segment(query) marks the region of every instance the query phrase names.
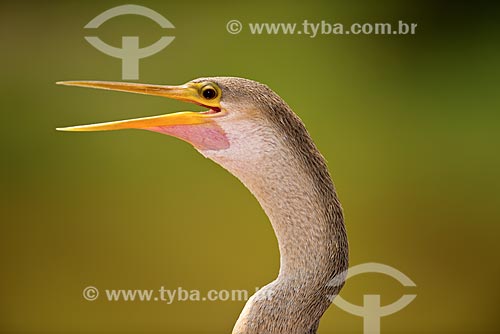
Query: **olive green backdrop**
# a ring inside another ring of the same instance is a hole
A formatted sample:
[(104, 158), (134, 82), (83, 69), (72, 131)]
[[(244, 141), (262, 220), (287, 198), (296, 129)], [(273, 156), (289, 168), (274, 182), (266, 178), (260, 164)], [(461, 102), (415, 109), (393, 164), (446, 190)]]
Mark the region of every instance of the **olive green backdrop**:
[[(392, 266), (409, 276), (418, 286), (411, 289), (384, 275), (368, 274), (350, 279), (341, 295), (350, 302), (362, 304), (364, 294), (380, 294), (384, 305), (412, 292), (418, 297), (404, 310), (382, 319), (382, 333), (498, 332), (499, 269), (499, 166), (499, 100), (500, 58), (498, 9), (480, 2), (399, 1), (371, 2), (139, 1), (132, 2), (152, 8), (168, 18), (177, 27), (168, 33), (176, 37), (170, 47), (140, 62), (140, 82), (178, 84), (200, 76), (227, 75), (251, 78), (269, 84), (300, 115), (327, 160), (344, 207), (351, 250), (351, 265), (374, 261)], [(201, 289), (250, 289), (266, 284), (276, 276), (279, 265), (277, 246), (270, 224), (254, 198), (235, 178), (180, 140), (144, 131), (99, 133), (59, 133), (55, 127), (201, 108), (161, 98), (56, 86), (55, 81), (80, 79), (121, 80), (121, 60), (104, 55), (85, 42), (84, 36), (95, 34), (110, 44), (120, 46), (121, 36), (138, 35), (143, 47), (157, 40), (164, 33), (153, 21), (137, 16), (119, 16), (92, 33), (82, 27), (104, 10), (125, 3), (118, 1), (80, 1), (42, 2), (2, 1), (0, 5), (1, 208), (0, 241), (0, 332), (163, 333), (229, 333), (245, 302), (129, 302), (85, 301), (81, 290), (90, 284), (102, 289)], [(226, 22), (238, 18), (242, 23), (322, 21), (352, 23), (405, 21), (418, 23), (417, 35), (273, 36), (253, 36), (246, 29), (236, 36), (226, 32)], [(320, 333), (362, 332), (362, 319), (331, 306), (321, 322)]]

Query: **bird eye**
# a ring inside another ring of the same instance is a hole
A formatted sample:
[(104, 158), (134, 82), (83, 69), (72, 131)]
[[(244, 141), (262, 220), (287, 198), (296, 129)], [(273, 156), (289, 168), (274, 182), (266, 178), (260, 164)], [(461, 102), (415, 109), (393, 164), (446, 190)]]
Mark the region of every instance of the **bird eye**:
[(217, 95), (218, 94), (216, 90), (212, 87), (211, 86), (207, 86), (202, 88), (202, 92), (201, 92), (203, 97), (208, 100), (214, 99)]

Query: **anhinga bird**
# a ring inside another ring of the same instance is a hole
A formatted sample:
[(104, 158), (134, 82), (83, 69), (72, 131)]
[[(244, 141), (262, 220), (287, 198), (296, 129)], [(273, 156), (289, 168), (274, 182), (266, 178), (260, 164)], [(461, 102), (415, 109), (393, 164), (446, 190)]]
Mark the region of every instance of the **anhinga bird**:
[(277, 278), (254, 294), (247, 302), (233, 330), (233, 334), (269, 334), (273, 333), (294, 334), (316, 333), (321, 317), (343, 285), (348, 263), (348, 245), (341, 206), (324, 159), (314, 144), (301, 120), (280, 97), (265, 85), (246, 79), (231, 77), (213, 77), (197, 79), (180, 86), (170, 86), (114, 82), (80, 81), (59, 82), (64, 85), (79, 86), (167, 97), (200, 105), (210, 109), (203, 112), (182, 112), (151, 117), (64, 128), (58, 129), (65, 131), (97, 131), (127, 129), (144, 129), (177, 137), (192, 144), (201, 154), (213, 160), (234, 175), (253, 193), (268, 216), (277, 237), (280, 253), (280, 270)]

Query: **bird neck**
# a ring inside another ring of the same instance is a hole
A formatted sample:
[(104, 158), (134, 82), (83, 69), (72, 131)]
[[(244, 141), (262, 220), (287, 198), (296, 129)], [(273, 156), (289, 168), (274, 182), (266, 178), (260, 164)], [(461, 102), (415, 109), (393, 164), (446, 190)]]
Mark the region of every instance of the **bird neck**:
[(279, 155), (269, 152), (252, 161), (214, 159), (242, 181), (257, 199), (269, 218), (276, 235), (280, 252), (280, 270), (277, 279), (260, 290), (248, 301), (233, 330), (233, 334), (268, 333), (315, 333), (321, 316), (331, 303), (331, 296), (337, 294), (343, 283), (343, 278), (337, 286), (329, 286), (330, 280), (347, 269), (347, 241), (343, 221), (342, 210), (336, 196), (335, 190), (323, 159), (319, 153), (313, 155), (312, 159), (318, 159), (322, 161), (312, 161), (312, 166), (303, 163), (303, 159), (297, 158), (297, 154), (281, 147)]
[(331, 246), (337, 237), (333, 228), (335, 224), (334, 219), (342, 220), (341, 206), (337, 206), (337, 217), (329, 214), (327, 205), (334, 205), (338, 204), (334, 193), (326, 193), (324, 199), (318, 192), (312, 177), (296, 166), (291, 165), (289, 160), (280, 162), (273, 159), (273, 164), (280, 164), (280, 168), (272, 168), (280, 171), (279, 176), (273, 173), (267, 173), (258, 179), (245, 180), (244, 182), (257, 199), (270, 220), (278, 242), (280, 253), (280, 270), (278, 279), (282, 280), (293, 279), (308, 279), (312, 276), (317, 276), (324, 272), (332, 269), (330, 259), (334, 250)]

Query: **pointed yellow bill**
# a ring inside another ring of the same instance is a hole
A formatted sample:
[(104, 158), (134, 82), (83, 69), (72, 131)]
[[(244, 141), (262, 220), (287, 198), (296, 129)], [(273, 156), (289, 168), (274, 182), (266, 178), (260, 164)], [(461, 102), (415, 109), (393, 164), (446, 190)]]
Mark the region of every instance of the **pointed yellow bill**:
[[(179, 86), (172, 86), (145, 84), (118, 82), (86, 81), (65, 81), (56, 83), (62, 85), (86, 87), (108, 90), (127, 92), (165, 97), (193, 103), (211, 108), (219, 109), (219, 98), (208, 101), (204, 99), (199, 93), (201, 84), (195, 83), (190, 83)], [(161, 126), (188, 125), (201, 124), (208, 122), (213, 115), (212, 113), (187, 112), (180, 112), (171, 114), (118, 121), (71, 127), (57, 128), (60, 131), (101, 131), (125, 129), (142, 129)]]
[(164, 127), (180, 125), (191, 125), (207, 123), (209, 118), (200, 113), (187, 111), (189, 112), (181, 112), (157, 116), (147, 117), (125, 120), (107, 122), (85, 125), (60, 128), (57, 128), (58, 131), (77, 131), (81, 132), (86, 131), (106, 131), (126, 129), (147, 129), (157, 127)]
[[(86, 125), (58, 128), (59, 131), (104, 131), (126, 129), (143, 129), (162, 133), (177, 137), (189, 142), (198, 148), (207, 149), (218, 149), (227, 148), (229, 144), (224, 132), (214, 121), (215, 117), (222, 115), (220, 104), (220, 89), (212, 83), (200, 82), (192, 82), (179, 86), (171, 86), (131, 83), (117, 82), (88, 81), (67, 81), (56, 83), (62, 85), (86, 87), (109, 90), (136, 93), (140, 94), (160, 96), (193, 103), (212, 109), (205, 112), (194, 112), (188, 111), (162, 115)], [(212, 90), (208, 98), (203, 96), (202, 92), (208, 88)]]

